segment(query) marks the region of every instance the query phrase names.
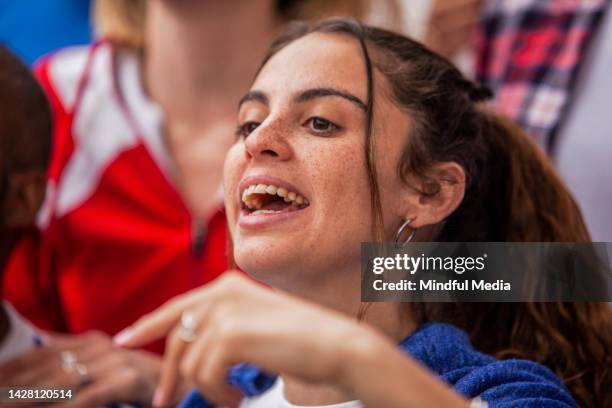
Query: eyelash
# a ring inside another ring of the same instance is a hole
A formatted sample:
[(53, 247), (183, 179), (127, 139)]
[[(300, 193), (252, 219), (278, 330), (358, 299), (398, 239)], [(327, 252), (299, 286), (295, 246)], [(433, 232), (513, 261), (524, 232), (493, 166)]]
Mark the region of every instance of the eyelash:
[[(334, 123), (324, 118), (318, 116), (314, 116), (307, 119), (304, 125), (310, 124), (309, 128), (312, 132), (320, 135), (323, 134), (330, 134), (335, 132), (341, 129), (341, 127)], [(252, 121), (248, 121), (238, 126), (235, 133), (237, 137), (241, 137), (245, 138), (251, 133), (258, 127), (260, 123)], [(330, 128), (326, 130), (317, 130), (312, 127), (315, 121), (320, 121), (325, 123), (322, 123)], [(249, 127), (254, 126), (251, 128)]]
[[(235, 132), (236, 137), (241, 138), (245, 138), (254, 130), (258, 127), (260, 123), (252, 121), (248, 121), (244, 123), (237, 126), (237, 128)], [(250, 130), (249, 131), (249, 126), (250, 126), (253, 125), (255, 126)]]
[[(340, 126), (339, 126), (332, 122), (324, 118), (316, 116), (313, 116), (306, 121), (305, 124), (309, 124), (310, 122), (310, 128), (313, 133), (320, 134), (330, 134), (335, 132), (341, 129)], [(314, 121), (322, 121), (326, 125), (330, 128), (326, 130), (317, 130), (313, 128)]]

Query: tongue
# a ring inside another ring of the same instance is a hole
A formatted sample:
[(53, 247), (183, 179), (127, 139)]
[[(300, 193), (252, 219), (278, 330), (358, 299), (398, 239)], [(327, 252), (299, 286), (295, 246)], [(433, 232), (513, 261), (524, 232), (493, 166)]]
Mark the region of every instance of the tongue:
[(280, 200), (276, 200), (266, 203), (260, 208), (266, 210), (278, 211), (287, 210), (291, 208), (293, 204), (286, 202), (285, 203), (282, 199)]
[(278, 197), (280, 198), (276, 199), (267, 202), (262, 205), (261, 208), (262, 210), (281, 211), (285, 210), (289, 210), (293, 207), (292, 203), (285, 202), (282, 198)]

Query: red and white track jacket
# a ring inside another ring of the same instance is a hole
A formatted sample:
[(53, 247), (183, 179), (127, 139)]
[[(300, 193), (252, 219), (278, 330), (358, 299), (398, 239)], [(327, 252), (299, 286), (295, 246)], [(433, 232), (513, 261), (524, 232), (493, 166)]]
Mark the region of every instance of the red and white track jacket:
[(142, 91), (137, 56), (103, 41), (90, 47), (68, 48), (45, 58), (36, 69), (36, 73), (48, 96), (54, 112), (54, 141), (46, 201), (39, 215), (39, 231), (20, 243), (5, 270), (4, 295), (22, 314), (44, 329), (73, 333), (97, 329), (113, 334), (172, 297), (213, 279), (226, 269), (226, 226), (221, 200), (217, 211), (201, 223), (192, 217), (172, 182), (173, 170), (161, 134), (162, 113), (147, 99)]

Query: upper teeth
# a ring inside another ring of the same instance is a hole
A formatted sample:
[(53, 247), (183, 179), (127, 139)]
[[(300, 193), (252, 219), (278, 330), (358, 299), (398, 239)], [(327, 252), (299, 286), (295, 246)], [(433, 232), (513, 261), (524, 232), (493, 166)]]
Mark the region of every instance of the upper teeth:
[(250, 209), (260, 209), (262, 205), (262, 200), (253, 194), (265, 194), (276, 195), (283, 198), (285, 202), (292, 202), (301, 205), (308, 205), (309, 203), (307, 199), (296, 193), (288, 190), (282, 187), (278, 187), (274, 185), (254, 184), (244, 190), (242, 196), (242, 200)]

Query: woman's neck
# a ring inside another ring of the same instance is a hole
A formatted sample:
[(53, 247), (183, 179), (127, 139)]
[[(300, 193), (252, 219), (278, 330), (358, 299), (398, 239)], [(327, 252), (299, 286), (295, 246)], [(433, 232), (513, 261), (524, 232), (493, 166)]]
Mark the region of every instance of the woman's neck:
[[(395, 302), (379, 302), (367, 304), (361, 302), (361, 293), (360, 264), (344, 269), (335, 267), (325, 273), (317, 273), (314, 279), (292, 279), (301, 282), (299, 286), (289, 284), (283, 289), (295, 295), (339, 312), (357, 320), (360, 313), (363, 321), (377, 328), (393, 341), (398, 343), (412, 333), (416, 328), (417, 324), (406, 304)], [(290, 403), (301, 405), (325, 405), (346, 401), (350, 398), (338, 390), (325, 386), (321, 386), (303, 382), (290, 377), (284, 377), (284, 394)]]
[(195, 128), (204, 121), (216, 117), (234, 116), (238, 100), (247, 89), (254, 75), (258, 63), (278, 26), (271, 1), (266, 5), (259, 1), (220, 2), (195, 0), (157, 1), (148, 3), (145, 40), (146, 46), (143, 68), (144, 85), (151, 99), (160, 104), (169, 120), (189, 124)]
[(253, 78), (259, 62), (277, 28), (272, 1), (249, 1), (162, 0), (148, 2), (145, 33), (145, 48), (142, 67), (143, 86), (150, 99), (160, 106), (164, 114), (163, 133), (165, 145), (173, 163), (175, 184), (193, 215), (199, 218), (206, 217), (219, 206), (218, 191), (222, 176), (223, 160), (227, 151), (233, 142), (238, 101), (247, 90)]
[(356, 320), (361, 317), (361, 320), (377, 328), (391, 339), (398, 342), (402, 340), (416, 328), (409, 309), (405, 304), (397, 302), (375, 302), (367, 304), (361, 301), (361, 269), (360, 258), (351, 263), (344, 262), (326, 266), (324, 270), (317, 270), (317, 265), (294, 265), (290, 274), (285, 271), (269, 271), (252, 274), (255, 278), (269, 285), (311, 302), (336, 311)]

